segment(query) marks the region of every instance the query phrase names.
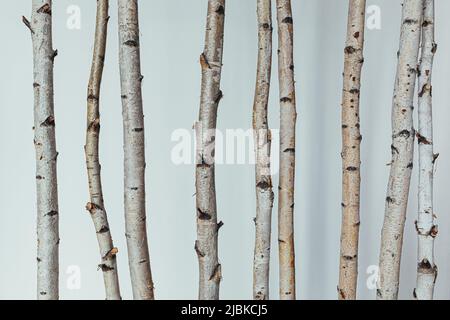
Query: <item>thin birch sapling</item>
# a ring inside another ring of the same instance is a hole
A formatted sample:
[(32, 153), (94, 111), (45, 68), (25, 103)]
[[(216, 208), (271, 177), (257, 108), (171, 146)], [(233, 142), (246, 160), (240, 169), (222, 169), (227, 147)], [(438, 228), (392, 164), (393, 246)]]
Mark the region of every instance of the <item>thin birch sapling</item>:
[(138, 13), (138, 0), (118, 0), (119, 40), (119, 57), (121, 85), (121, 94), (123, 114), (124, 158), (124, 191), (125, 213), (125, 223), (129, 265), (134, 300), (154, 300), (154, 288), (151, 271), (147, 238), (145, 196), (145, 148), (144, 121), (142, 95), (142, 83), (143, 77), (141, 73), (140, 58), (140, 47)]
[(255, 168), (256, 196), (255, 241), (253, 275), (253, 298), (256, 300), (264, 300), (269, 299), (269, 275), (270, 255), (271, 233), (271, 223), (274, 194), (272, 188), (272, 182), (270, 170), (270, 158), (271, 134), (268, 125), (268, 105), (270, 88), (272, 57), (272, 27), (271, 0), (257, 0), (258, 42), (258, 58), (257, 75), (253, 111), (253, 130), (255, 147), (256, 163)]
[(57, 51), (53, 49), (52, 40), (52, 0), (32, 0), (32, 7), (31, 22), (23, 17), (24, 24), (29, 28), (32, 37), (33, 53), (34, 122), (34, 141), (36, 156), (36, 185), (37, 207), (37, 299), (42, 300), (59, 300), (59, 219), (57, 177), (57, 157), (55, 133), (54, 99), (53, 76), (53, 66)]
[(437, 267), (434, 255), (434, 240), (437, 235), (438, 229), (435, 223), (435, 218), (433, 208), (433, 189), (434, 165), (438, 155), (434, 155), (433, 144), (432, 99), (432, 86), (431, 82), (434, 57), (437, 47), (434, 37), (435, 23), (435, 14), (434, 0), (424, 0), (424, 19), (422, 25), (422, 34), (421, 57), (418, 80), (418, 123), (419, 127), (417, 136), (419, 147), (419, 178), (418, 201), (418, 219), (416, 223), (418, 238), (418, 253), (417, 276), (416, 288), (414, 292), (414, 297), (419, 300), (433, 300), (435, 282), (437, 277)]
[(208, 0), (207, 20), (204, 50), (200, 57), (200, 62), (202, 75), (199, 119), (195, 126), (196, 130), (197, 151), (196, 158), (196, 205), (197, 239), (195, 243), (195, 249), (199, 263), (199, 300), (219, 300), (219, 290), (221, 278), (221, 266), (218, 259), (218, 232), (222, 224), (217, 222), (217, 216), (215, 182), (215, 167), (214, 160), (217, 111), (222, 95), (220, 88), (224, 34), (225, 0)]
[(377, 291), (377, 300), (396, 300), (398, 296), (400, 273), (400, 267), (404, 230), (413, 162), (415, 131), (413, 127), (413, 101), (415, 88), (423, 11), (423, 0), (404, 0), (403, 7), (400, 40), (400, 48), (398, 54), (398, 64), (394, 90), (392, 112), (392, 143), (391, 147), (392, 157), (386, 200), (385, 214), (381, 238), (381, 245), (379, 267), (380, 265), (380, 278)]
[(343, 78), (342, 111), (342, 204), (342, 218), (340, 252), (340, 267), (338, 291), (338, 299), (343, 300), (356, 300), (358, 267), (358, 251), (360, 216), (360, 189), (361, 177), (360, 173), (361, 165), (360, 147), (361, 141), (359, 110), (360, 106), (361, 72), (364, 59), (363, 56), (366, 0), (349, 0), (348, 20), (346, 45), (344, 51), (345, 57)]
[(278, 62), (280, 105), (280, 158), (279, 181), (278, 224), (279, 262), (279, 287), (280, 299), (285, 300), (295, 300), (296, 296), (295, 277), (294, 223), (294, 199), (295, 177), (295, 157), (296, 121), (297, 117), (296, 106), (293, 52), (293, 20), (290, 0), (277, 0), (278, 44)]
[(86, 207), (90, 213), (95, 229), (101, 257), (101, 262), (99, 268), (103, 274), (106, 297), (107, 300), (121, 300), (116, 258), (118, 250), (114, 247), (104, 204), (101, 177), (101, 166), (99, 162), (100, 113), (99, 108), (100, 90), (103, 72), (107, 38), (107, 28), (109, 17), (108, 13), (109, 7), (109, 0), (98, 0), (95, 33), (94, 50), (87, 95), (87, 123), (85, 153), (89, 185), (90, 201)]

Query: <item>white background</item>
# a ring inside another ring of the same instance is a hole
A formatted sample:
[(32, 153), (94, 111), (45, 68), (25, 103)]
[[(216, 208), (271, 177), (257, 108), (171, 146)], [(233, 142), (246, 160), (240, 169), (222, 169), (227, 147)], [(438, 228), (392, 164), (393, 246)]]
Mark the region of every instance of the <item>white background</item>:
[[(184, 128), (190, 130), (198, 114), (200, 79), (199, 55), (202, 51), (207, 0), (140, 0), (140, 17), (144, 107), (146, 117), (147, 199), (150, 255), (157, 299), (195, 299), (197, 295), (197, 260), (194, 249), (195, 230), (194, 165), (175, 166), (171, 161), (171, 134), (175, 129)], [(298, 131), (295, 227), (298, 299), (335, 299), (338, 274), (341, 203), (340, 112), (344, 45), (347, 19), (347, 0), (292, 0), (295, 31), (295, 58), (299, 116)], [(92, 222), (84, 207), (88, 199), (88, 194), (84, 155), (86, 92), (92, 54), (96, 0), (54, 0), (54, 47), (60, 52), (55, 62), (55, 108), (57, 128), (59, 197), (60, 201), (60, 286), (62, 299), (104, 299), (102, 273), (97, 270), (99, 255)], [(31, 1), (5, 1), (0, 12), (2, 48), (0, 56), (0, 295), (1, 299), (35, 299), (35, 194), (33, 132), (32, 50), (29, 31), (21, 22), (21, 15), (30, 16)], [(400, 27), (401, 0), (368, 0), (368, 4), (381, 7), (381, 30), (367, 30), (361, 106), (362, 152), (362, 189), (359, 298), (373, 299), (376, 291), (366, 288), (367, 268), (378, 263), (381, 225), (383, 220), (391, 142), (390, 115)], [(252, 165), (218, 165), (217, 172), (218, 215), (225, 224), (220, 233), (220, 259), (223, 270), (221, 299), (250, 299), (252, 294), (253, 218), (255, 213), (254, 172)], [(115, 243), (119, 249), (118, 262), (123, 299), (131, 298), (124, 229), (122, 182), (122, 130), (119, 80), (116, 0), (111, 2), (111, 18), (101, 103), (102, 120), (101, 149), (105, 202)], [(256, 0), (227, 0), (222, 90), (225, 95), (219, 108), (218, 126), (221, 130), (251, 127), (257, 47)], [(435, 298), (450, 299), (450, 218), (449, 213), (450, 137), (449, 116), (450, 86), (447, 80), (450, 72), (449, 0), (436, 0), (438, 50), (435, 63), (434, 88), (435, 150), (440, 153), (435, 180), (435, 211), (439, 218), (440, 233), (436, 241), (436, 252), (439, 272)], [(416, 263), (416, 238), (414, 223), (417, 213), (417, 164), (411, 189), (402, 263), (400, 298), (410, 299), (415, 285)], [(277, 277), (276, 210), (275, 206), (271, 277), (271, 298), (278, 298)], [(275, 55), (269, 126), (278, 128), (278, 92)], [(67, 9), (72, 3), (81, 7), (81, 30), (67, 29)], [(67, 268), (74, 265), (81, 269), (81, 289), (69, 291)]]

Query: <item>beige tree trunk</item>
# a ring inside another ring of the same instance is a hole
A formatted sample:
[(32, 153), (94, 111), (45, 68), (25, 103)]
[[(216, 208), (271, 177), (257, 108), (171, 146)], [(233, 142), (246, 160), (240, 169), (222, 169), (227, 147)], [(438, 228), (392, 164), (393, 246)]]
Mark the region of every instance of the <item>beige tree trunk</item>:
[(346, 47), (344, 51), (345, 55), (342, 106), (342, 207), (342, 215), (339, 282), (338, 289), (338, 299), (343, 300), (356, 300), (358, 265), (358, 249), (360, 218), (360, 183), (361, 179), (360, 170), (361, 159), (360, 154), (360, 146), (361, 142), (359, 110), (360, 105), (361, 72), (364, 59), (363, 54), (365, 23), (365, 0), (349, 0), (349, 6)]
[(199, 263), (199, 300), (219, 300), (219, 289), (221, 278), (221, 266), (218, 260), (218, 232), (222, 223), (217, 223), (216, 197), (215, 186), (215, 166), (214, 161), (216, 124), (217, 120), (217, 109), (222, 96), (220, 88), (224, 32), (225, 6), (225, 0), (208, 0), (207, 20), (204, 50), (200, 57), (200, 61), (202, 73), (199, 120), (196, 124), (196, 141), (197, 145), (196, 166), (196, 201), (197, 239), (195, 243), (195, 248)]
[(59, 221), (57, 179), (57, 158), (58, 154), (56, 150), (54, 106), (53, 79), (53, 66), (57, 51), (52, 48), (52, 0), (32, 0), (31, 22), (23, 16), (23, 21), (31, 32), (33, 46), (34, 110), (34, 142), (36, 154), (37, 235), (37, 299), (42, 300), (59, 300)]
[(424, 0), (424, 19), (422, 33), (421, 61), (419, 70), (418, 117), (419, 130), (418, 134), (419, 152), (419, 180), (418, 203), (418, 219), (416, 224), (418, 236), (418, 252), (417, 281), (414, 297), (419, 300), (432, 300), (437, 273), (437, 267), (434, 256), (434, 240), (437, 235), (437, 227), (435, 220), (433, 209), (433, 189), (434, 165), (437, 155), (434, 154), (433, 145), (432, 104), (432, 86), (431, 82), (434, 57), (437, 47), (434, 38), (434, 25), (435, 21), (434, 14), (434, 0)]
[(280, 299), (285, 300), (295, 300), (296, 296), (295, 279), (294, 223), (294, 198), (295, 176), (295, 143), (296, 117), (297, 119), (296, 106), (293, 53), (293, 22), (291, 4), (291, 0), (277, 0), (278, 42), (278, 64), (280, 100), (280, 159), (279, 182), (278, 223), (279, 261), (279, 285)]
[(145, 195), (145, 144), (144, 121), (141, 84), (143, 79), (141, 74), (138, 11), (138, 0), (118, 0), (119, 42), (121, 93), (123, 112), (124, 158), (124, 189), (126, 234), (129, 264), (134, 300), (154, 300), (154, 289), (151, 272), (148, 245), (147, 241)]
[(258, 61), (256, 85), (253, 112), (253, 125), (255, 145), (256, 164), (255, 168), (256, 196), (255, 243), (253, 273), (253, 298), (256, 300), (264, 300), (269, 299), (269, 275), (270, 255), (271, 233), (271, 223), (274, 194), (272, 188), (272, 182), (270, 170), (270, 158), (271, 134), (268, 125), (268, 105), (270, 88), (272, 57), (272, 25), (271, 0), (257, 0), (258, 34)]
[(90, 201), (87, 206), (94, 224), (101, 257), (101, 262), (99, 266), (103, 273), (106, 297), (107, 300), (121, 300), (116, 259), (117, 249), (113, 244), (103, 198), (101, 178), (101, 167), (99, 161), (99, 150), (100, 116), (99, 107), (100, 89), (103, 72), (107, 38), (107, 28), (109, 17), (108, 13), (109, 7), (109, 0), (97, 0), (97, 11), (95, 35), (94, 50), (87, 96), (87, 125), (85, 151), (87, 169), (89, 185)]
[(403, 240), (403, 236), (413, 162), (415, 131), (413, 127), (413, 102), (415, 87), (423, 10), (423, 0), (405, 0), (403, 4), (402, 21), (398, 59), (397, 73), (395, 83), (392, 112), (392, 160), (387, 192), (385, 214), (381, 240), (380, 263), (380, 278), (377, 293), (377, 300), (395, 300), (398, 296), (401, 257)]

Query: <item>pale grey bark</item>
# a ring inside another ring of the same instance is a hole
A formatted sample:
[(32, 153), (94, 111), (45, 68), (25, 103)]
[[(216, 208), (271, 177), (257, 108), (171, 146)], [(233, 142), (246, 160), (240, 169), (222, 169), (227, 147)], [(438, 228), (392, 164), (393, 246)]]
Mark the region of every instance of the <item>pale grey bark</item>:
[(253, 275), (253, 298), (256, 300), (264, 300), (269, 299), (269, 276), (271, 233), (271, 223), (274, 194), (272, 188), (272, 182), (270, 170), (270, 158), (271, 134), (268, 125), (268, 106), (270, 87), (272, 56), (272, 25), (271, 0), (257, 0), (258, 42), (258, 60), (257, 75), (253, 111), (253, 124), (256, 161), (255, 170), (256, 196), (255, 241)]
[(199, 120), (196, 124), (197, 153), (196, 178), (197, 238), (195, 245), (199, 263), (199, 300), (219, 300), (219, 290), (221, 278), (221, 266), (218, 260), (218, 232), (222, 223), (217, 223), (214, 152), (215, 146), (215, 137), (217, 117), (217, 109), (222, 96), (220, 88), (224, 32), (225, 6), (225, 0), (208, 0), (207, 22), (206, 29), (204, 50), (200, 57), (200, 61), (202, 73)]
[(138, 0), (118, 0), (119, 42), (121, 93), (123, 112), (124, 158), (124, 189), (126, 236), (127, 242), (129, 265), (134, 299), (141, 300), (154, 299), (153, 285), (147, 239), (145, 197), (145, 154), (144, 121), (141, 84), (143, 79), (141, 74), (138, 11)]
[(278, 62), (280, 101), (280, 159), (279, 182), (278, 223), (279, 263), (279, 285), (280, 299), (285, 300), (295, 300), (296, 296), (295, 279), (294, 223), (294, 199), (295, 177), (295, 142), (296, 118), (297, 120), (295, 89), (293, 51), (293, 20), (290, 0), (277, 0), (278, 42)]
[(118, 251), (113, 245), (112, 239), (104, 203), (101, 179), (101, 166), (99, 162), (99, 151), (100, 117), (99, 106), (100, 90), (103, 72), (107, 38), (107, 28), (109, 17), (108, 13), (109, 5), (109, 0), (97, 0), (97, 11), (95, 35), (94, 50), (87, 96), (87, 126), (85, 151), (87, 170), (89, 183), (90, 201), (87, 205), (87, 210), (89, 210), (95, 229), (101, 257), (101, 262), (99, 266), (103, 273), (106, 297), (107, 300), (121, 300), (116, 259), (116, 255)]
[(401, 255), (402, 251), (403, 237), (411, 175), (413, 166), (413, 158), (415, 131), (413, 127), (413, 101), (417, 69), (423, 11), (423, 0), (405, 0), (403, 4), (402, 21), (398, 59), (397, 73), (395, 83), (392, 112), (392, 160), (386, 200), (385, 217), (382, 232), (380, 258), (380, 279), (377, 292), (377, 300), (395, 300), (398, 296)]
[(424, 21), (422, 25), (422, 37), (421, 60), (419, 71), (418, 118), (419, 169), (418, 212), (418, 219), (416, 224), (418, 236), (418, 250), (417, 283), (414, 296), (419, 300), (432, 300), (437, 273), (437, 267), (434, 255), (434, 240), (437, 235), (437, 228), (433, 208), (433, 188), (434, 164), (437, 156), (433, 152), (433, 143), (432, 106), (432, 86), (431, 82), (434, 57), (437, 47), (434, 38), (435, 23), (434, 10), (434, 0), (424, 0)]
[(42, 300), (54, 300), (59, 299), (59, 220), (57, 182), (57, 158), (58, 154), (56, 150), (53, 81), (53, 64), (57, 51), (52, 48), (52, 0), (32, 0), (32, 7), (31, 22), (24, 18), (24, 22), (31, 31), (33, 47), (34, 83), (34, 143), (36, 152), (37, 216), (37, 299)]
[(358, 267), (358, 251), (360, 216), (360, 186), (361, 178), (360, 171), (361, 163), (360, 148), (361, 140), (359, 111), (360, 105), (361, 73), (363, 61), (365, 18), (366, 0), (349, 0), (349, 6), (345, 58), (343, 78), (342, 115), (342, 202), (342, 225), (341, 229), (340, 270), (338, 290), (338, 299), (343, 300), (356, 300)]

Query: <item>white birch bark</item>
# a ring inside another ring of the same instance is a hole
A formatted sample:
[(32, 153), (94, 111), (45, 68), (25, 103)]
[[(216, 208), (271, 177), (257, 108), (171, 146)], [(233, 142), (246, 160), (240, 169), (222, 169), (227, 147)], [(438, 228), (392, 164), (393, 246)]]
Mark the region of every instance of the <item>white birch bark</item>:
[(380, 279), (377, 292), (377, 300), (395, 300), (398, 296), (400, 266), (403, 240), (403, 236), (413, 162), (415, 131), (413, 127), (413, 102), (419, 50), (423, 9), (423, 0), (405, 0), (403, 4), (402, 22), (400, 40), (400, 47), (398, 55), (398, 62), (393, 101), (392, 114), (392, 159), (386, 199), (385, 215), (381, 239), (380, 266)]
[(294, 198), (295, 176), (295, 134), (297, 113), (296, 112), (296, 106), (293, 53), (293, 22), (291, 4), (291, 0), (276, 0), (277, 12), (279, 47), (278, 52), (278, 56), (280, 103), (280, 159), (279, 182), (278, 223), (279, 263), (279, 285), (280, 299), (285, 300), (295, 300), (296, 296), (295, 285), (295, 262), (294, 239)]
[(88, 88), (87, 99), (87, 123), (85, 153), (89, 185), (90, 201), (87, 206), (91, 216), (96, 231), (96, 235), (100, 250), (101, 260), (99, 267), (102, 271), (104, 280), (105, 290), (107, 300), (121, 300), (116, 259), (117, 249), (113, 245), (112, 239), (104, 203), (101, 179), (101, 166), (99, 162), (99, 150), (100, 116), (99, 107), (100, 89), (103, 71), (107, 38), (107, 28), (109, 17), (108, 13), (109, 5), (109, 0), (97, 0), (97, 11), (94, 50), (91, 71)]
[(257, 0), (258, 34), (258, 61), (256, 85), (253, 112), (253, 125), (255, 145), (256, 164), (255, 168), (256, 192), (255, 247), (254, 254), (253, 279), (253, 298), (256, 300), (264, 300), (269, 299), (269, 275), (270, 255), (271, 233), (271, 222), (274, 194), (272, 188), (272, 181), (270, 171), (270, 156), (271, 136), (268, 124), (268, 106), (270, 87), (272, 56), (272, 27), (271, 0)]
[(361, 72), (364, 59), (363, 55), (366, 0), (349, 0), (349, 8), (346, 46), (344, 51), (345, 55), (342, 106), (342, 139), (343, 143), (342, 156), (342, 216), (339, 283), (338, 288), (338, 299), (343, 300), (356, 300), (358, 267), (358, 249), (360, 218), (360, 183), (361, 179), (360, 170), (361, 165), (360, 148), (361, 141), (359, 112), (360, 104)]
[(221, 278), (221, 266), (218, 260), (218, 232), (222, 223), (217, 223), (214, 152), (215, 146), (215, 136), (217, 117), (217, 109), (222, 96), (220, 85), (222, 62), (225, 10), (225, 0), (208, 0), (207, 22), (206, 29), (204, 50), (200, 57), (200, 61), (202, 73), (201, 90), (201, 100), (199, 114), (199, 120), (196, 124), (197, 154), (196, 177), (197, 239), (195, 245), (199, 263), (199, 300), (219, 300), (219, 290)]
[(142, 95), (141, 87), (143, 78), (141, 74), (138, 11), (138, 0), (118, 0), (120, 70), (121, 84), (121, 93), (123, 112), (124, 156), (124, 180), (125, 220), (129, 264), (134, 300), (150, 300), (154, 299), (153, 285), (147, 239), (145, 197), (145, 155), (144, 122)]
[(418, 235), (418, 252), (417, 283), (414, 296), (419, 300), (433, 300), (434, 287), (437, 275), (437, 268), (434, 256), (434, 239), (437, 234), (437, 227), (435, 223), (433, 208), (433, 182), (435, 157), (433, 149), (432, 103), (432, 88), (431, 81), (434, 56), (437, 46), (434, 41), (434, 25), (435, 21), (434, 14), (434, 0), (424, 0), (424, 20), (422, 26), (422, 37), (421, 60), (418, 79), (419, 86), (418, 101), (418, 118), (419, 130), (418, 134), (419, 152), (419, 180), (418, 203), (418, 219), (416, 224)]
[(23, 21), (30, 30), (32, 35), (33, 51), (34, 81), (33, 85), (34, 91), (34, 142), (36, 154), (37, 233), (37, 299), (42, 300), (59, 300), (59, 221), (57, 179), (57, 158), (58, 154), (56, 150), (54, 107), (53, 78), (53, 65), (57, 52), (52, 46), (52, 0), (32, 0), (32, 7), (31, 22), (23, 16)]

